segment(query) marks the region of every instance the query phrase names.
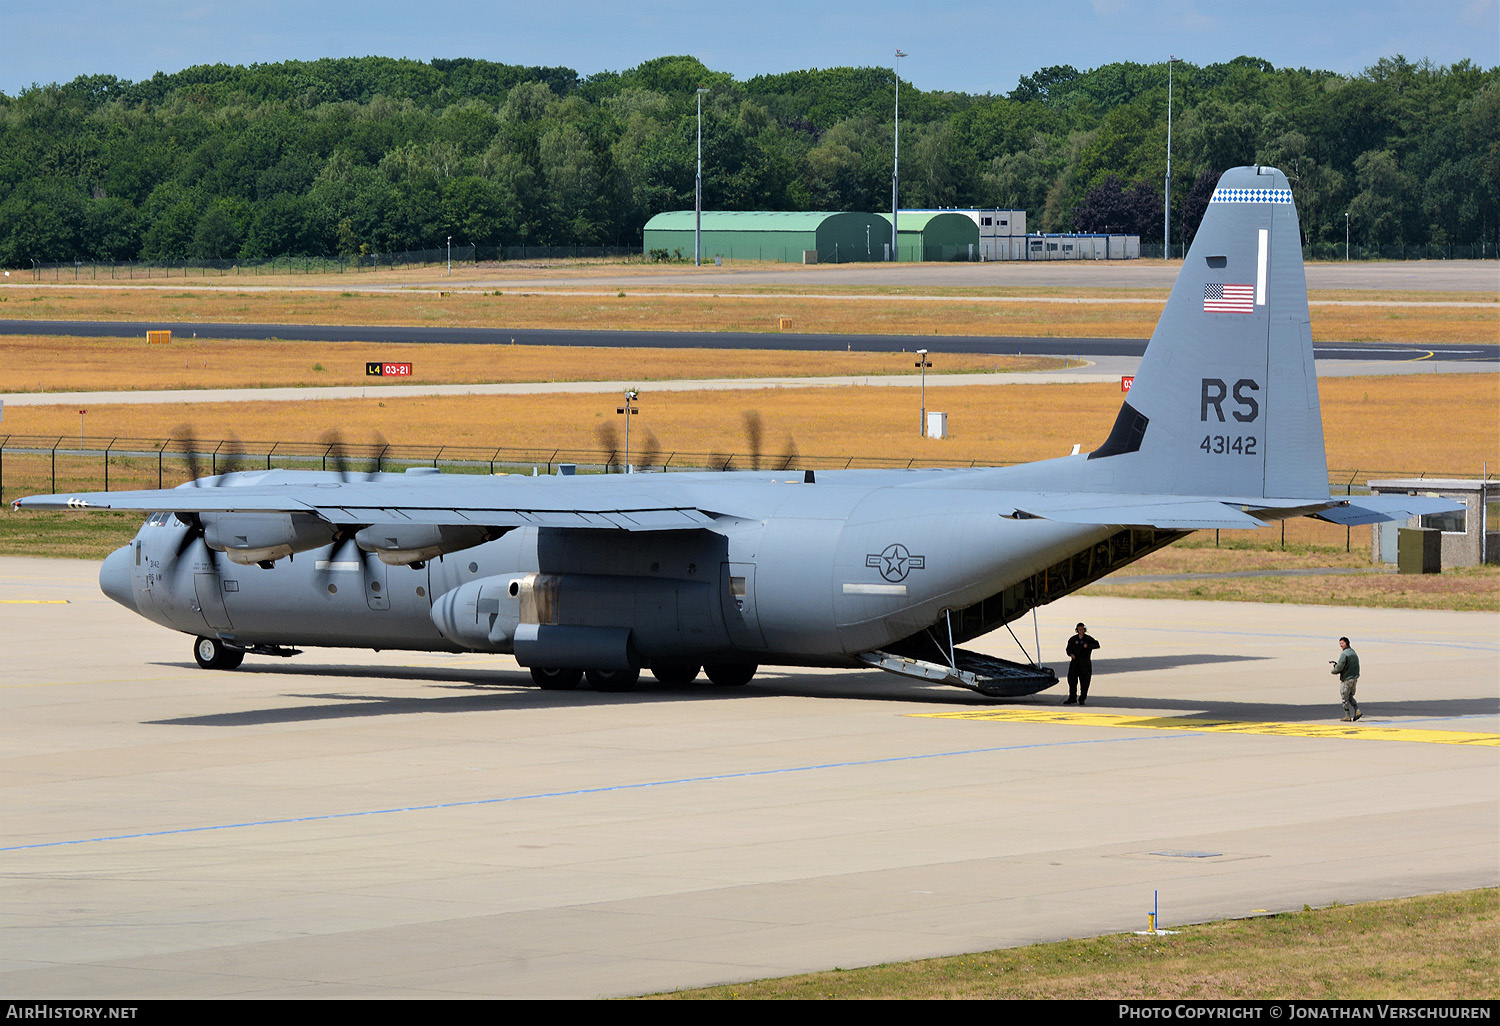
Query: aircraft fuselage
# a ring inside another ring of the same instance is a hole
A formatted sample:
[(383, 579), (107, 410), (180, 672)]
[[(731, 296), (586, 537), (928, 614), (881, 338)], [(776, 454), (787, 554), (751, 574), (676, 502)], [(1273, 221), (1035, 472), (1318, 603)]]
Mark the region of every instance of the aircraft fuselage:
[[(737, 515), (687, 530), (566, 532), (544, 527), (518, 527), (493, 540), (411, 565), (389, 565), (348, 538), (263, 565), (235, 563), (171, 513), (153, 514), (130, 545), (109, 557), (100, 575), (105, 592), (158, 624), (189, 634), (216, 637), (236, 646), (311, 646), (512, 652), (526, 665), (739, 661), (758, 664), (859, 665), (858, 654), (885, 647), (933, 626), (949, 610), (970, 606), (1111, 535), (1110, 528), (1004, 518), (997, 513), (994, 492), (955, 487), (969, 471), (825, 473), (809, 484), (798, 474), (673, 475), (676, 488), (712, 487), (716, 501), (732, 488)], [(911, 487), (927, 479), (946, 487)]]

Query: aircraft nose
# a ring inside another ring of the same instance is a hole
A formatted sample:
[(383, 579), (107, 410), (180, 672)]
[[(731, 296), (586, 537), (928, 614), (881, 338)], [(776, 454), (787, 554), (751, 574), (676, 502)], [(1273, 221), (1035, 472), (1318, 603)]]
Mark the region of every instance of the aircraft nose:
[(133, 592), (132, 579), (132, 548), (128, 545), (113, 551), (104, 561), (100, 571), (99, 581), (101, 589), (108, 597), (129, 609), (138, 612)]

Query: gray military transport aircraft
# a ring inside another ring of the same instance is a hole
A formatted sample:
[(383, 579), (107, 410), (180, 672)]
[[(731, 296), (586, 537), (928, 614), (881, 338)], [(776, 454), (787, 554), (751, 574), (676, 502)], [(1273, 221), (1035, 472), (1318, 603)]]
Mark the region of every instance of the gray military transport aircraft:
[(875, 471), (690, 473), (539, 477), (269, 470), (204, 477), (174, 489), (25, 497), (14, 508), (151, 511), (137, 538), (105, 559), (99, 580), (106, 595), (154, 622), (195, 637), (194, 656), (205, 669), (231, 669), (248, 654), (288, 656), (307, 646), (511, 653), (542, 688), (630, 690), (644, 667), (663, 682), (746, 684), (760, 665), (871, 668), (1005, 697), (1033, 693), (1057, 682), (1052, 670), (984, 657), (958, 647), (1200, 528), (1250, 528), (1301, 515), (1352, 526), (1455, 508), (1449, 501), (1420, 496), (1334, 497), (1329, 492), (1298, 223), (1287, 178), (1273, 167), (1240, 167), (1223, 174), (1111, 433), (1093, 452), (1005, 468)]

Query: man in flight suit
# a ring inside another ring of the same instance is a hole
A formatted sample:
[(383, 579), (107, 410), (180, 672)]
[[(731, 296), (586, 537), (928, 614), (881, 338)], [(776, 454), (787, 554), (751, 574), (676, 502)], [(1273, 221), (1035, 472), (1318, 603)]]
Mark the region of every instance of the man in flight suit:
[(1353, 722), (1361, 718), (1362, 714), (1355, 699), (1355, 692), (1360, 673), (1360, 666), (1358, 656), (1351, 646), (1347, 637), (1340, 637), (1339, 642), (1341, 653), (1338, 659), (1333, 665), (1332, 673), (1338, 675), (1341, 682), (1340, 693), (1344, 711), (1343, 721)]
[(1099, 642), (1086, 633), (1086, 625), (1080, 622), (1075, 629), (1075, 635), (1069, 639), (1066, 649), (1070, 661), (1068, 671), (1069, 697), (1063, 704), (1068, 705), (1082, 705), (1086, 703), (1092, 672), (1091, 654), (1100, 647)]

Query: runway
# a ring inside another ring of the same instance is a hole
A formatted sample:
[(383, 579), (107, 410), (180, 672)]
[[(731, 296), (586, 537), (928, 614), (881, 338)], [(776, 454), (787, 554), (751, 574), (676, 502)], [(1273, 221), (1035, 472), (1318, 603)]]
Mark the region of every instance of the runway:
[[(0, 816), (0, 991), (36, 997), (513, 997), (618, 995), (1141, 928), (1159, 891), (1163, 925), (1500, 883), (1500, 643), (1493, 614), (1071, 598), (1041, 611), (1038, 632), (1054, 666), (1073, 622), (1083, 619), (1102, 644), (1089, 706), (1064, 710), (1055, 692), (1008, 704), (871, 672), (765, 671), (744, 689), (658, 687), (627, 695), (539, 692), (508, 658), (315, 650), (289, 661), (251, 657), (240, 671), (210, 674), (192, 664), (188, 639), (144, 622), (99, 594), (91, 562), (0, 558), (0, 735), (4, 816)], [(1342, 725), (1329, 666), (1338, 634), (1351, 635), (1363, 661), (1362, 722)], [(991, 650), (1014, 657), (1016, 644), (1002, 631)]]
[[(1034, 337), (874, 334), (832, 334), (781, 332), (708, 332), (355, 325), (24, 320), (0, 320), (0, 335), (20, 335), (143, 338), (148, 329), (169, 329), (176, 338), (374, 343), (411, 345), (458, 344), (677, 349), (766, 350), (793, 352), (907, 352), (929, 346), (934, 354), (1037, 355), (1093, 359), (1126, 358), (1138, 361), (1145, 351), (1148, 339), (1064, 337)], [(1500, 345), (1488, 343), (1423, 342), (1419, 344), (1326, 341), (1314, 343), (1315, 358), (1321, 362), (1396, 363), (1430, 360), (1459, 364), (1471, 363), (1486, 371), (1500, 367)]]

